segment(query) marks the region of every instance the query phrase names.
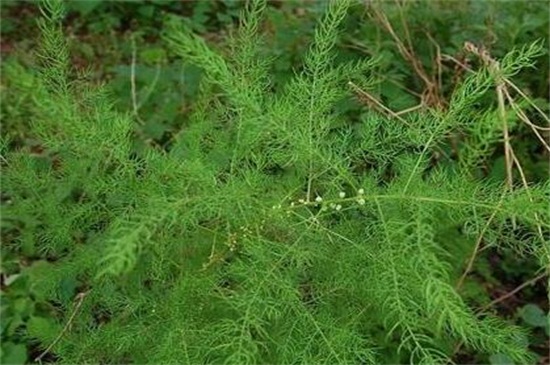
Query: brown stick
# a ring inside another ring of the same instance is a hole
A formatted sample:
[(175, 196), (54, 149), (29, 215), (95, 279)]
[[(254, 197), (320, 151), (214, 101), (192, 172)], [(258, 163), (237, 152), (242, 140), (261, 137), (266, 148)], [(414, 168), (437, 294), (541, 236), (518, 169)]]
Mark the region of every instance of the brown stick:
[(77, 294), (76, 298), (77, 302), (73, 311), (63, 329), (55, 339), (39, 356), (35, 358), (35, 361), (41, 363), (41, 359), (57, 344), (62, 337), (68, 330), (82, 304), (85, 297), (90, 291), (86, 292), (82, 292)]

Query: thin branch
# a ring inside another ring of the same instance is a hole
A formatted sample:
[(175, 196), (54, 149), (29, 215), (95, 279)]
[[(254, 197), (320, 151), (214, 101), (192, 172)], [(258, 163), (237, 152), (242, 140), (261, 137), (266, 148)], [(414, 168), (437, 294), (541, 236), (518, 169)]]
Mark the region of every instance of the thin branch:
[(396, 113), (390, 109), (385, 106), (373, 96), (368, 93), (355, 84), (349, 80), (348, 84), (356, 93), (366, 98), (368, 102), (372, 103), (378, 109), (384, 112), (385, 114), (395, 118), (406, 125), (409, 126), (408, 122), (402, 118)]
[(41, 363), (41, 359), (57, 344), (62, 337), (68, 330), (80, 308), (86, 296), (90, 291), (78, 293), (75, 299), (77, 299), (77, 302), (73, 311), (67, 322), (62, 330), (54, 340), (39, 356), (35, 358), (35, 361)]
[[(506, 78), (502, 78), (505, 84), (510, 87), (522, 97), (530, 106), (534, 108), (543, 119), (548, 123), (550, 123), (550, 119), (530, 98), (519, 88), (512, 82)], [(441, 59), (452, 61), (463, 69), (471, 73), (475, 73), (472, 69), (455, 58), (449, 55), (443, 55)], [(528, 122), (524, 120), (527, 124), (533, 128), (544, 131), (550, 131), (550, 127), (542, 127), (535, 124), (529, 121)], [(522, 109), (518, 109), (516, 105), (516, 112)], [(510, 95), (506, 90), (506, 94)]]
[(527, 116), (517, 105), (506, 89), (503, 89), (504, 94), (506, 97), (510, 105), (520, 119), (530, 127), (546, 149), (550, 152), (550, 147), (538, 130), (546, 131), (550, 131), (550, 128), (546, 128), (538, 126), (531, 122)]
[(133, 37), (131, 41), (132, 46), (132, 50), (131, 73), (131, 95), (132, 99), (133, 113), (140, 125), (143, 125), (144, 123), (139, 116), (138, 112), (139, 106), (138, 106), (136, 86), (135, 77), (136, 55), (136, 49), (135, 40)]
[(137, 106), (138, 109), (149, 99), (153, 92), (159, 79), (161, 69), (161, 65), (162, 64), (158, 63), (156, 69), (154, 78), (151, 84), (147, 89), (147, 91), (145, 95), (142, 99)]
[[(528, 183), (526, 178), (522, 167), (514, 152), (512, 150), (512, 157), (515, 164), (517, 165), (523, 185), (531, 203), (533, 203), (533, 199), (529, 189)], [(541, 221), (540, 218), (536, 212), (534, 215), (537, 222), (537, 230), (540, 238), (543, 242), (545, 241), (542, 228), (540, 221)]]
[(405, 34), (405, 42), (400, 39), (386, 15), (375, 6), (371, 7), (376, 19), (386, 31), (393, 39), (400, 53), (411, 65), (415, 72), (425, 85), (421, 98), (422, 100), (422, 104), (429, 106), (437, 106), (444, 105), (440, 98), (440, 91), (438, 88), (438, 84), (437, 79), (433, 80), (430, 78), (418, 57), (416, 56), (412, 42), (410, 38), (408, 27), (404, 19), (402, 8), (400, 6), (400, 18)]
[[(456, 285), (454, 290), (459, 291), (461, 288), (466, 278), (471, 271), (475, 260), (477, 256), (480, 251), (481, 243), (482, 245), (483, 238), (489, 227), (496, 215), (497, 210), (495, 209), (480, 233), (477, 240), (473, 251), (469, 259), (466, 267), (462, 275)], [(502, 198), (499, 204), (502, 202)]]
[(544, 272), (520, 285), (511, 291), (497, 298), (486, 305), (479, 309), (480, 312), (488, 310), (491, 307), (495, 305), (504, 301), (522, 290), (526, 287), (534, 284), (549, 274), (546, 272)]
[(405, 109), (394, 113), (396, 114), (394, 115), (398, 116), (406, 114), (422, 108), (426, 106), (422, 104), (418, 104), (418, 105), (408, 108)]
[[(513, 89), (529, 103), (546, 121), (548, 123), (550, 123), (550, 118), (532, 101), (531, 100), (525, 93), (513, 83), (507, 79), (504, 79), (504, 82)], [(544, 129), (548, 130), (548, 127)], [(542, 128), (544, 127), (540, 127), (538, 128)]]
[[(506, 300), (512, 296), (519, 292), (528, 286), (533, 285), (540, 280), (547, 276), (548, 276), (548, 272), (543, 272), (537, 276), (525, 282), (517, 287), (511, 291), (495, 299), (486, 305), (480, 308), (477, 312), (483, 312), (487, 310), (493, 306)], [(461, 340), (454, 348), (452, 357), (454, 357), (460, 350), (464, 343)]]
[(512, 168), (513, 164), (511, 154), (512, 156), (512, 150), (508, 126), (504, 101), (503, 88), (503, 84), (499, 82), (496, 88), (498, 102), (498, 106), (499, 116), (503, 125), (504, 143), (504, 149), (506, 169), (506, 181), (509, 189), (513, 189), (513, 179)]

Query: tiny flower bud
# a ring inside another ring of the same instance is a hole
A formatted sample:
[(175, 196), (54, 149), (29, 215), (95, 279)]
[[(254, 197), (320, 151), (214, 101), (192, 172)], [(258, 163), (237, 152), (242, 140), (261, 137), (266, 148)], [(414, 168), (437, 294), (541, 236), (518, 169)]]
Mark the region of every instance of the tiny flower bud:
[(305, 202), (304, 199), (299, 199), (298, 202), (302, 204), (306, 203)]
[(339, 195), (340, 198), (344, 198), (346, 196), (345, 192), (340, 192)]
[(364, 189), (362, 188), (361, 188), (358, 190), (358, 194), (361, 195), (365, 194), (364, 193)]
[(315, 201), (319, 203), (322, 202), (323, 199), (321, 198), (323, 197), (317, 196), (315, 200)]
[(339, 204), (338, 205), (337, 204), (335, 208), (337, 211), (341, 210), (342, 206)]
[(360, 205), (364, 205), (365, 203), (365, 199), (361, 198), (357, 200), (358, 204)]

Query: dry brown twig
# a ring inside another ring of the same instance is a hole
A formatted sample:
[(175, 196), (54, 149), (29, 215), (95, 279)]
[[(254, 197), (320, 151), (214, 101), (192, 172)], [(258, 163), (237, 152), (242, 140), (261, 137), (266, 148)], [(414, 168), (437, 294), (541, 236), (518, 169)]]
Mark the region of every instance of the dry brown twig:
[(361, 89), (360, 87), (353, 83), (354, 82), (349, 81), (348, 84), (353, 90), (361, 98), (366, 100), (368, 104), (373, 106), (384, 114), (397, 119), (405, 125), (409, 125), (407, 121), (400, 117), (398, 113), (396, 113), (387, 107), (381, 102), (376, 99), (376, 98), (366, 91)]
[[(478, 56), (489, 68), (494, 74), (497, 81), (496, 90), (498, 102), (499, 117), (502, 119), (505, 148), (505, 154), (507, 177), (507, 184), (509, 189), (513, 189), (513, 181), (512, 170), (515, 165), (520, 175), (521, 182), (527, 193), (532, 203), (533, 199), (529, 192), (529, 185), (520, 162), (511, 146), (506, 113), (506, 101), (518, 117), (530, 127), (549, 152), (550, 148), (538, 131), (546, 131), (550, 129), (538, 126), (531, 122), (525, 114), (519, 107), (508, 91), (508, 86), (512, 87), (519, 94), (533, 106), (535, 106), (538, 113), (546, 117), (542, 111), (534, 105), (523, 92), (509, 80), (502, 76), (502, 74), (499, 63), (491, 57), (487, 51), (479, 48), (468, 42), (464, 46), (465, 50)], [(535, 283), (548, 275), (548, 269), (541, 274), (517, 287), (513, 290), (501, 296), (479, 309), (479, 313), (485, 311), (491, 307), (507, 299), (526, 287)], [(457, 290), (462, 286), (466, 277), (471, 270), (474, 261), (476, 257), (482, 250), (480, 246), (483, 235), (494, 216), (494, 213), (488, 221), (476, 243), (473, 253), (464, 272), (456, 286)], [(539, 215), (534, 215), (537, 222), (537, 232), (540, 238), (544, 241), (542, 226)], [(447, 56), (447, 59), (451, 59), (468, 71), (472, 71), (470, 68), (460, 63), (451, 57)], [(459, 342), (454, 350), (454, 355), (458, 352), (464, 343)]]
[(40, 363), (42, 359), (59, 341), (62, 337), (70, 328), (70, 327), (84, 300), (89, 291), (83, 292), (77, 294), (75, 298), (77, 301), (73, 310), (67, 322), (62, 330), (54, 340), (40, 355), (36, 357), (34, 361)]
[[(434, 107), (443, 107), (445, 104), (441, 96), (441, 90), (439, 86), (438, 78), (436, 75), (430, 76), (417, 56), (412, 43), (409, 29), (402, 10), (403, 8), (399, 1), (395, 2), (399, 9), (400, 19), (404, 34), (404, 41), (398, 36), (394, 28), (383, 11), (382, 12), (376, 3), (370, 1), (365, 3), (369, 5), (373, 12), (375, 20), (385, 29), (395, 42), (399, 52), (411, 65), (417, 76), (421, 79), (425, 86), (421, 96), (421, 106)], [(436, 58), (436, 64), (439, 64)]]
[(483, 312), (489, 309), (495, 305), (504, 301), (522, 290), (527, 287), (534, 284), (542, 279), (548, 275), (548, 273), (544, 272), (535, 277), (523, 283), (509, 292), (508, 292), (493, 300), (489, 303), (479, 309), (479, 312)]
[[(503, 78), (503, 82), (512, 89), (536, 111), (539, 116), (543, 118), (546, 123), (550, 124), (550, 119), (524, 92), (511, 81), (507, 78)], [(521, 111), (525, 117), (524, 118), (520, 116), (520, 119), (530, 126), (530, 127), (538, 130), (547, 132), (550, 131), (550, 127), (542, 127), (533, 123), (525, 115), (522, 110), (517, 107), (517, 102), (512, 98), (508, 89), (505, 89), (507, 94), (511, 97), (508, 100), (510, 104), (513, 108), (516, 107), (514, 111)], [(451, 61), (464, 70), (470, 73), (476, 72), (474, 70), (462, 62), (461, 62), (452, 56), (443, 54), (441, 59)]]

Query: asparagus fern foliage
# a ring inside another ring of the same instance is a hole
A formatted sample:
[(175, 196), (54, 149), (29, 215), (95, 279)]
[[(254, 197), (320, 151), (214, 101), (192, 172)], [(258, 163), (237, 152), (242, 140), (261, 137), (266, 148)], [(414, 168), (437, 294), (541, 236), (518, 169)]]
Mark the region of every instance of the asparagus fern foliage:
[[(538, 44), (515, 51), (502, 60), (499, 70), (481, 67), (456, 88), (448, 109), (413, 112), (402, 118), (393, 118), (365, 108), (356, 122), (335, 110), (334, 103), (353, 94), (352, 86), (367, 89), (373, 83), (374, 58), (351, 64), (335, 64), (338, 29), (350, 6), (350, 0), (330, 1), (302, 67), (280, 93), (271, 92), (270, 61), (262, 52), (261, 17), (267, 2), (251, 1), (243, 12), (240, 27), (231, 36), (227, 52), (217, 51), (174, 19), (166, 20), (165, 41), (171, 51), (205, 69), (200, 99), (169, 150), (151, 148), (138, 160), (132, 152), (133, 117), (115, 111), (106, 89), (82, 81), (72, 70), (62, 27), (63, 4), (52, 0), (42, 4), (40, 73), (33, 86), (32, 132), (43, 148), (40, 155), (24, 149), (8, 148), (10, 136), (3, 136), (3, 189), (12, 203), (3, 207), (2, 219), (16, 232), (5, 246), (12, 251), (36, 253), (38, 261), (25, 270), (43, 301), (51, 306), (57, 322), (34, 321), (28, 335), (62, 363), (366, 363), (371, 364), (405, 362), (432, 364), (450, 362), (455, 344), (462, 343), (476, 353), (503, 353), (519, 363), (531, 361), (522, 330), (489, 313), (476, 313), (455, 288), (463, 264), (449, 254), (456, 243), (472, 249), (481, 235), (491, 244), (539, 257), (542, 269), (548, 266), (548, 185), (521, 187), (486, 181), (473, 173), (501, 131), (496, 104), (480, 110), (479, 101), (491, 93), (499, 78), (531, 65), (530, 59), (541, 51)], [(464, 134), (467, 147), (457, 161), (436, 162), (431, 158), (455, 131)], [(69, 281), (81, 298), (76, 307), (71, 296), (62, 295)], [(514, 239), (509, 231), (523, 234)]]

